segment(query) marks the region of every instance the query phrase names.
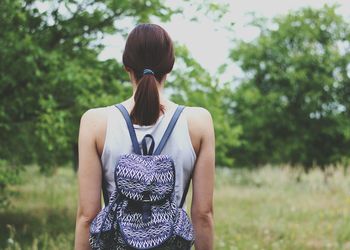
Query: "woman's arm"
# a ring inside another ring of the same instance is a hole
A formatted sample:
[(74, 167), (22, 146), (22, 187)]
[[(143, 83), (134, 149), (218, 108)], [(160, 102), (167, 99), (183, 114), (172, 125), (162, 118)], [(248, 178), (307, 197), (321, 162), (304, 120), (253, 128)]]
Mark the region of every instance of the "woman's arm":
[(215, 140), (213, 122), (210, 113), (204, 109), (200, 109), (196, 116), (197, 120), (196, 122), (197, 132), (201, 134), (200, 145), (194, 170), (192, 183), (193, 193), (191, 211), (191, 216), (195, 232), (195, 250), (212, 250), (214, 242), (213, 200), (214, 179), (215, 171)]
[(79, 136), (79, 167), (78, 172), (79, 200), (76, 220), (75, 243), (75, 250), (80, 250), (91, 249), (89, 243), (89, 228), (90, 224), (93, 219), (101, 209), (101, 183), (102, 173), (100, 159), (96, 145), (96, 136), (98, 129), (98, 121), (95, 110), (89, 110), (82, 116), (80, 125)]

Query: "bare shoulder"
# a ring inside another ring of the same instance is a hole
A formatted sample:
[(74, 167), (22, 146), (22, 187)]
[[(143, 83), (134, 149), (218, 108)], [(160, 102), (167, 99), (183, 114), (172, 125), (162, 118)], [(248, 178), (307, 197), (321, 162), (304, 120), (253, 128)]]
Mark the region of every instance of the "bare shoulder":
[(90, 126), (95, 126), (102, 122), (103, 122), (103, 120), (107, 119), (108, 109), (111, 107), (101, 107), (97, 108), (93, 108), (86, 111), (85, 111), (81, 117), (81, 125)]
[(184, 113), (186, 117), (192, 144), (197, 156), (199, 155), (200, 148), (203, 141), (207, 141), (209, 139), (208, 138), (212, 137), (214, 133), (212, 117), (210, 113), (207, 109), (200, 107), (186, 107), (184, 111)]
[(205, 129), (212, 125), (213, 122), (212, 119), (211, 113), (206, 109), (202, 107), (186, 107), (185, 112), (187, 119), (189, 123), (194, 125), (197, 128), (203, 128)]
[(103, 107), (88, 109), (90, 110), (85, 111), (81, 117), (80, 124), (80, 136), (87, 137), (88, 137), (95, 141), (98, 148), (99, 153), (100, 152), (103, 145), (106, 132), (108, 114), (108, 110), (112, 107), (108, 106), (107, 107)]

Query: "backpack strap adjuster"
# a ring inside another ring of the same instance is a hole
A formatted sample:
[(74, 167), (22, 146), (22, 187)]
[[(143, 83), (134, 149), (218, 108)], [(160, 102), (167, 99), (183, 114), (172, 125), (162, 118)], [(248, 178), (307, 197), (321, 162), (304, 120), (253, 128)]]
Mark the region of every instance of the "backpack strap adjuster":
[[(155, 144), (155, 142), (153, 136), (150, 134), (146, 134), (142, 140), (141, 144), (142, 146), (142, 151), (143, 155), (152, 155), (154, 150)], [(151, 144), (149, 149), (147, 151), (147, 145), (146, 138), (150, 138), (151, 140)]]

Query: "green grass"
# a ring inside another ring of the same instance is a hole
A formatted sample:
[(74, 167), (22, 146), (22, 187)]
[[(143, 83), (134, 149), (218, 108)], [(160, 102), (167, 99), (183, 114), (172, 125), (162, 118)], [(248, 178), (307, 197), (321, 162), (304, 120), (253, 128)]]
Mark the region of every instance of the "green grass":
[[(221, 169), (217, 169), (215, 195), (215, 249), (346, 249), (350, 249), (350, 181), (343, 168), (331, 169), (325, 179), (325, 174), (319, 170), (312, 170), (309, 174), (305, 174), (300, 170), (287, 167), (275, 168), (268, 166), (254, 171)], [(77, 192), (76, 177), (71, 169), (60, 167), (52, 177), (41, 176), (36, 167), (30, 167), (22, 176), (22, 184), (9, 187), (9, 191), (14, 194), (11, 199), (12, 206), (0, 212), (0, 249), (73, 249)]]
[(216, 242), (217, 249), (350, 249), (350, 183), (348, 178), (344, 177), (342, 171), (334, 171), (326, 185), (323, 173), (317, 169), (306, 175), (302, 176), (300, 182), (296, 182), (300, 171), (287, 168), (276, 168), (266, 167), (254, 172), (242, 171), (220, 171), (217, 178), (217, 182), (224, 180), (222, 185), (217, 187), (215, 197), (216, 217), (215, 215), (217, 237)]
[(72, 249), (74, 238), (75, 216), (76, 212), (77, 194), (76, 176), (71, 169), (61, 168), (51, 177), (41, 176), (37, 168), (31, 167), (24, 173), (22, 184), (17, 186), (13, 186), (8, 189), (15, 194), (11, 200), (11, 206), (4, 211), (0, 211), (0, 249)]

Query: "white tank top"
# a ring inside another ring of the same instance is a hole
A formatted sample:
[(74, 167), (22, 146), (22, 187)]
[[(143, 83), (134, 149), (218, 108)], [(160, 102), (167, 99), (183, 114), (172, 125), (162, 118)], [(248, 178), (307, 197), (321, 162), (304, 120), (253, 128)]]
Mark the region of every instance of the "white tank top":
[[(103, 151), (101, 157), (104, 182), (104, 187), (109, 197), (115, 187), (114, 176), (114, 169), (121, 155), (131, 153), (132, 151), (132, 144), (128, 130), (127, 124), (118, 108), (113, 105), (107, 107), (107, 124), (105, 140)], [(181, 114), (161, 154), (167, 154), (173, 158), (175, 165), (175, 193), (177, 205), (179, 206), (186, 186), (189, 181), (191, 173), (193, 170), (196, 159), (196, 155), (191, 142), (186, 118)], [(147, 133), (153, 135), (156, 149), (176, 109), (177, 108), (173, 106), (162, 115), (158, 119), (154, 125), (146, 126), (142, 126), (134, 124), (134, 127), (139, 144)], [(184, 208), (186, 207), (184, 203)]]

